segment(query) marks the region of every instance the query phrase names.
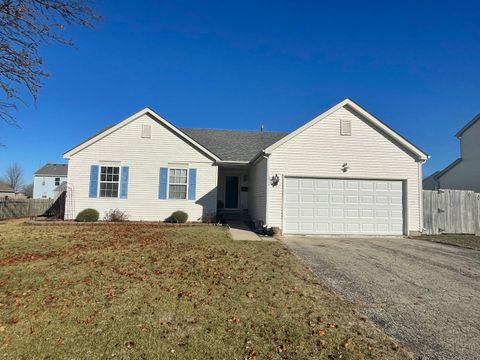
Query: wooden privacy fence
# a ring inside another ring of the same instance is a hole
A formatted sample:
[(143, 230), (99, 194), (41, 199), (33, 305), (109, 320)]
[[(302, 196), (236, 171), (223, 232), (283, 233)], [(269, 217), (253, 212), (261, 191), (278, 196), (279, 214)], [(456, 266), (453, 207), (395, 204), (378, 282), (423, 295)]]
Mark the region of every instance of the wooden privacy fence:
[(472, 191), (454, 190), (423, 190), (423, 213), (425, 233), (430, 235), (439, 234), (473, 234), (480, 235), (480, 194)]
[(52, 199), (5, 199), (0, 201), (0, 220), (6, 219), (26, 217), (32, 217), (42, 215), (53, 206), (54, 200)]

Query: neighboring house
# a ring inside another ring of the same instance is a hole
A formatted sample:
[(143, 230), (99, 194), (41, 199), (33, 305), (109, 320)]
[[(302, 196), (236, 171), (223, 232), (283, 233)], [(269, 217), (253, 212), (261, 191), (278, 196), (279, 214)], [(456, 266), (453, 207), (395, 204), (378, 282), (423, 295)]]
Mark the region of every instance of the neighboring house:
[(9, 185), (2, 182), (0, 182), (0, 200), (2, 200), (6, 198), (13, 198), (17, 195), (16, 194), (13, 188), (9, 186)]
[(346, 99), (291, 133), (178, 128), (148, 108), (137, 113), (117, 124), (107, 128), (66, 152), (63, 157), (69, 161), (67, 205), (66, 217), (72, 219), (84, 208), (95, 208), (102, 214), (111, 209), (118, 208), (127, 212), (132, 220), (145, 220), (164, 221), (173, 211), (182, 210), (189, 214), (189, 220), (195, 221), (216, 214), (218, 200), (227, 211), (248, 212), (252, 220), (259, 221), (270, 227), (278, 227), (286, 234), (416, 234), (422, 230), (422, 163), (428, 158), (426, 154), (351, 100)]
[(68, 165), (66, 164), (58, 164), (48, 163), (39, 169), (34, 173), (34, 183), (33, 198), (54, 198), (54, 189), (62, 183), (67, 181)]
[(472, 190), (480, 193), (480, 113), (469, 122), (455, 135), (460, 141), (460, 157), (454, 161), (442, 170), (435, 173), (424, 179), (423, 184), (424, 189), (449, 189)]

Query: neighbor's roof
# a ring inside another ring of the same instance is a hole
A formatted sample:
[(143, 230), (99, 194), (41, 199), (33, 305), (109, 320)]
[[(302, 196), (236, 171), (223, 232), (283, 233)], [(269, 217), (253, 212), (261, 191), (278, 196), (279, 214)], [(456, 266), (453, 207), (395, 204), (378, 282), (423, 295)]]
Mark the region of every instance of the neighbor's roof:
[(455, 136), (457, 137), (461, 137), (465, 131), (466, 131), (472, 126), (479, 120), (480, 120), (480, 114), (479, 114), (476, 116), (464, 126), (461, 130), (457, 132)]
[(35, 172), (34, 175), (56, 176), (67, 176), (68, 172), (68, 165), (66, 164), (61, 164), (47, 163), (42, 167)]
[(462, 158), (458, 158), (448, 165), (448, 166), (441, 170), (436, 172), (434, 178), (436, 180), (437, 180), (450, 170), (460, 163), (462, 162)]
[(0, 183), (0, 192), (10, 192), (15, 193), (14, 189), (9, 186), (8, 184), (1, 182)]
[(243, 161), (247, 162), (251, 160), (261, 151), (279, 140), (289, 134), (288, 132), (275, 132), (255, 131), (233, 130), (203, 129), (195, 128), (180, 128), (181, 131), (216, 155), (222, 160), (227, 161)]

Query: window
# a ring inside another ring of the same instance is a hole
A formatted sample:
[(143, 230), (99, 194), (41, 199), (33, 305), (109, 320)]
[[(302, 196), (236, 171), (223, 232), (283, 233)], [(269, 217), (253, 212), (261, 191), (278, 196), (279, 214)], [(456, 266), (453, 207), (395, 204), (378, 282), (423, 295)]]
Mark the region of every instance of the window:
[(100, 179), (100, 192), (99, 197), (107, 197), (114, 198), (118, 197), (119, 183), (119, 167), (105, 166), (101, 166)]
[(57, 177), (55, 179), (55, 186), (61, 185), (60, 184), (60, 179), (61, 178)]
[(345, 136), (351, 136), (351, 120), (347, 119), (343, 119), (341, 120), (340, 121), (340, 135)]
[(142, 138), (151, 138), (151, 125), (142, 125), (142, 135), (141, 133)]
[(187, 169), (169, 169), (169, 186), (168, 191), (169, 195), (169, 199), (187, 199), (187, 178), (188, 174)]

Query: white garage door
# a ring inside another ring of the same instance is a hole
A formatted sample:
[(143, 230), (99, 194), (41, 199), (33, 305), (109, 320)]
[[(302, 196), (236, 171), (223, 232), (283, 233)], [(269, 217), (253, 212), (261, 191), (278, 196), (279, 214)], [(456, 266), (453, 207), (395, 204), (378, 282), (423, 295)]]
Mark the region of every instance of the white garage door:
[(402, 181), (384, 181), (372, 180), (300, 178), (286, 177), (285, 182), (284, 223), (284, 232), (294, 234), (356, 234), (403, 235), (403, 210)]

